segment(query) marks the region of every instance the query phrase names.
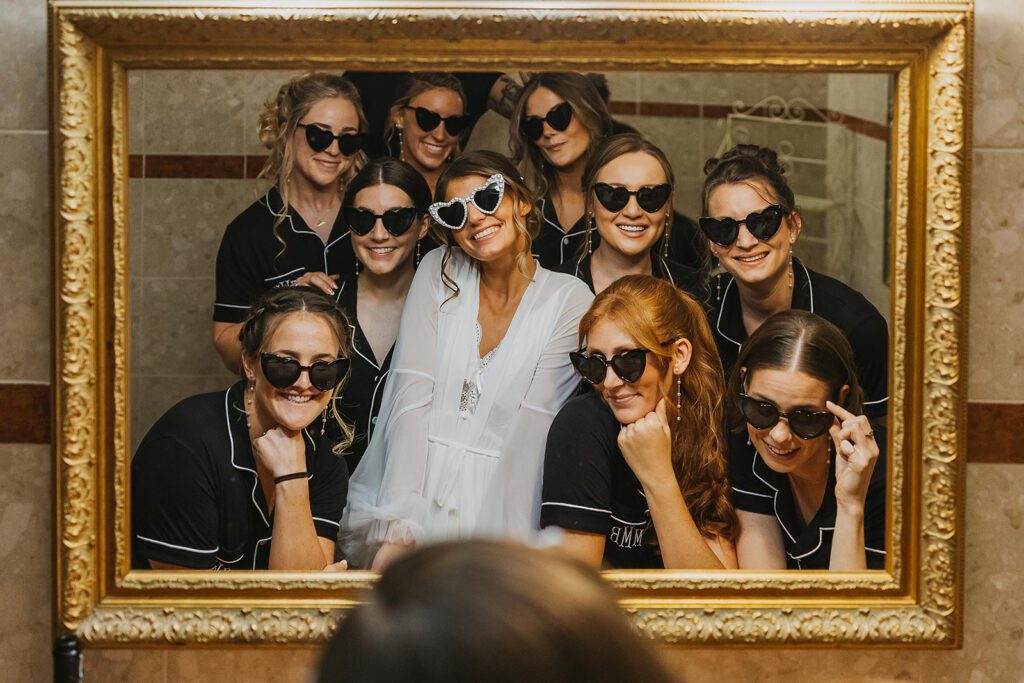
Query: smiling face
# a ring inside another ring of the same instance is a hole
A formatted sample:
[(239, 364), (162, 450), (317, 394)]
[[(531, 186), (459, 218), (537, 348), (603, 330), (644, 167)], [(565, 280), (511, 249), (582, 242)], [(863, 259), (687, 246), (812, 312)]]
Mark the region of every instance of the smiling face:
[[(760, 241), (750, 233), (745, 224), (741, 225), (737, 239), (727, 248), (709, 242), (710, 249), (719, 260), (723, 268), (737, 279), (740, 284), (751, 285), (772, 284), (787, 276), (791, 249), (800, 233), (801, 225), (799, 215), (795, 211), (784, 218), (777, 232), (768, 241)], [(715, 218), (731, 218), (737, 221), (744, 221), (749, 214), (761, 211), (779, 201), (764, 182), (753, 179), (748, 181), (720, 185), (712, 190), (708, 198), (708, 216)]]
[(456, 92), (447, 88), (435, 88), (420, 93), (412, 98), (408, 103), (409, 108), (392, 110), (393, 123), (402, 129), (402, 157), (420, 172), (434, 172), (441, 168), (455, 151), (459, 140), (457, 136), (449, 135), (443, 120), (432, 131), (423, 131), (417, 123), (414, 108), (421, 107), (437, 113), (443, 119), (452, 116), (461, 116), (464, 112), (463, 102)]
[[(662, 208), (652, 213), (645, 212), (637, 202), (637, 198), (633, 194), (624, 208), (617, 212), (609, 211), (593, 196), (588, 199), (591, 204), (601, 242), (599, 249), (608, 247), (630, 256), (648, 253), (663, 233), (667, 216), (672, 209), (672, 197), (668, 199)], [(642, 187), (663, 184), (668, 182), (665, 172), (656, 158), (644, 152), (632, 152), (616, 158), (599, 170), (594, 182), (623, 187), (634, 192)]]
[[(774, 426), (764, 429), (757, 429), (748, 423), (747, 427), (750, 440), (766, 464), (774, 471), (809, 478), (820, 478), (823, 472), (827, 477), (829, 432), (813, 439), (803, 439), (792, 432), (786, 419), (782, 418)], [(832, 398), (828, 386), (820, 380), (804, 372), (763, 368), (752, 372), (747, 381), (747, 394), (756, 399), (772, 402), (782, 413), (795, 410), (826, 411), (826, 401)]]
[[(348, 157), (341, 154), (337, 140), (333, 140), (328, 148), (319, 152), (312, 149), (307, 142), (305, 129), (297, 125), (292, 138), (295, 178), (300, 182), (307, 182), (318, 188), (336, 187), (339, 179), (349, 168), (353, 162), (354, 156)], [(308, 125), (315, 125), (336, 135), (347, 133), (356, 134), (359, 130), (358, 113), (353, 102), (341, 97), (323, 98), (316, 102), (299, 122)]]
[[(385, 229), (382, 220), (378, 218), (370, 232), (361, 236), (352, 231), (351, 238), (356, 257), (368, 271), (376, 275), (385, 275), (411, 264), (417, 241), (425, 235), (427, 228), (426, 218), (422, 216), (415, 220), (408, 230), (400, 236), (395, 236)], [(366, 209), (380, 216), (394, 208), (414, 207), (414, 202), (404, 191), (393, 185), (382, 184), (365, 188), (358, 192), (353, 201), (354, 208)]]
[[(532, 143), (539, 148), (547, 163), (558, 169), (563, 169), (584, 160), (590, 141), (590, 134), (580, 117), (579, 111), (574, 110), (572, 118), (565, 131), (557, 131), (545, 122), (543, 126), (543, 135)], [(566, 100), (547, 88), (540, 86), (530, 95), (525, 106), (524, 116), (545, 117), (552, 108), (562, 103)]]
[[(247, 377), (255, 381), (253, 408), (255, 413), (254, 422), (264, 431), (279, 426), (295, 431), (302, 429), (317, 419), (327, 406), (332, 392), (323, 392), (314, 387), (309, 380), (308, 371), (303, 371), (293, 385), (282, 389), (275, 388), (264, 376), (258, 358), (243, 358), (244, 367)], [(332, 361), (338, 357), (341, 343), (329, 324), (323, 317), (303, 312), (288, 313), (279, 323), (260, 351), (296, 360), (305, 367), (319, 360)]]
[[(644, 372), (636, 382), (626, 383), (609, 367), (606, 372), (604, 381), (594, 387), (620, 424), (632, 424), (654, 410), (661, 398), (668, 396), (674, 381), (673, 373), (664, 369), (665, 363), (648, 351)], [(601, 318), (588, 331), (586, 352), (591, 355), (599, 355), (608, 360), (620, 353), (643, 347), (617, 323), (606, 318)]]
[[(466, 206), (467, 216), (463, 228), (452, 232), (456, 244), (469, 256), (480, 262), (494, 261), (522, 251), (524, 247), (523, 238), (516, 229), (514, 223), (514, 209), (510, 187), (506, 184), (504, 195), (494, 214), (484, 214), (469, 201)], [(486, 178), (478, 175), (470, 175), (452, 179), (448, 182), (445, 193), (445, 201), (449, 201), (455, 197), (468, 198), (473, 191), (485, 185)], [(529, 205), (520, 206), (522, 221), (529, 212)]]

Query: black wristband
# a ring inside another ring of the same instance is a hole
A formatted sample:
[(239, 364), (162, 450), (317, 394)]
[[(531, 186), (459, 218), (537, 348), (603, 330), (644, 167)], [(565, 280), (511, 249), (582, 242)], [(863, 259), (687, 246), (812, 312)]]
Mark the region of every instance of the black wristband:
[(304, 478), (308, 476), (308, 472), (302, 471), (280, 476), (279, 477), (275, 477), (274, 481), (275, 485), (291, 480), (300, 478)]

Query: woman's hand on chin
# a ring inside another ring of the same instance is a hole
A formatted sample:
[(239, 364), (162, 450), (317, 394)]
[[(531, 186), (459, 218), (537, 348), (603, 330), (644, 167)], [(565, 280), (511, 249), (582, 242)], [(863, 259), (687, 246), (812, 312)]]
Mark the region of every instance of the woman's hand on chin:
[(253, 449), (258, 462), (272, 474), (274, 478), (306, 470), (305, 447), (301, 432), (289, 430), (282, 427), (275, 427), (253, 441)]
[(617, 438), (618, 445), (627, 463), (645, 488), (661, 481), (676, 481), (672, 464), (671, 443), (671, 433), (666, 415), (666, 402), (663, 397), (656, 406), (655, 410), (633, 423), (622, 427)]

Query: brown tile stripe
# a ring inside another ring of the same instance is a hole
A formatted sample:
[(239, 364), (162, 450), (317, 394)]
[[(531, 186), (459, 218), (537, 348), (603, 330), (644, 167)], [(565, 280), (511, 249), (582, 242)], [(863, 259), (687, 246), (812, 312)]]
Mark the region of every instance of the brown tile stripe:
[(1024, 423), (1024, 404), (969, 402), (967, 426), (968, 462), (985, 463), (1005, 463), (1024, 464), (1024, 448), (1021, 444), (1020, 435), (1020, 425)]
[(0, 404), (4, 409), (4, 417), (0, 422), (0, 443), (50, 443), (51, 421), (50, 384), (0, 384)]
[[(967, 461), (974, 463), (1024, 464), (1024, 447), (1020, 445), (1018, 425), (1024, 424), (1024, 404), (969, 402), (968, 407), (967, 442), (968, 446)], [(50, 386), (42, 384), (0, 384), (0, 405), (4, 406), (4, 419), (0, 421), (0, 443), (48, 443), (50, 439)]]
[(266, 155), (129, 155), (129, 178), (160, 178), (187, 179), (191, 178), (212, 179), (255, 179), (267, 159)]

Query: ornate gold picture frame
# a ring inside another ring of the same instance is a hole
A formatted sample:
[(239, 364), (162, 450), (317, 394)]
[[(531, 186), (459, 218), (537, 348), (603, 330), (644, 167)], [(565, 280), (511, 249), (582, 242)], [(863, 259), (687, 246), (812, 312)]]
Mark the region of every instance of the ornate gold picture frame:
[(129, 569), (129, 301), (127, 243), (127, 69), (141, 68), (466, 68), (608, 70), (697, 70), (882, 72), (895, 76), (890, 164), (892, 321), (889, 432), (889, 559), (885, 572), (607, 572), (607, 579), (622, 590), (621, 602), (643, 634), (667, 643), (799, 645), (834, 643), (881, 646), (904, 644), (955, 647), (961, 643), (967, 266), (973, 7), (970, 2), (553, 2), (540, 9), (527, 3), (381, 2), (372, 10), (347, 2), (195, 5), (62, 0), (51, 3), (49, 31), (52, 61), (56, 423), (57, 607), (59, 628), (92, 644), (229, 643), (299, 643), (323, 640), (374, 579), (370, 572), (335, 574), (288, 572), (142, 572)]

